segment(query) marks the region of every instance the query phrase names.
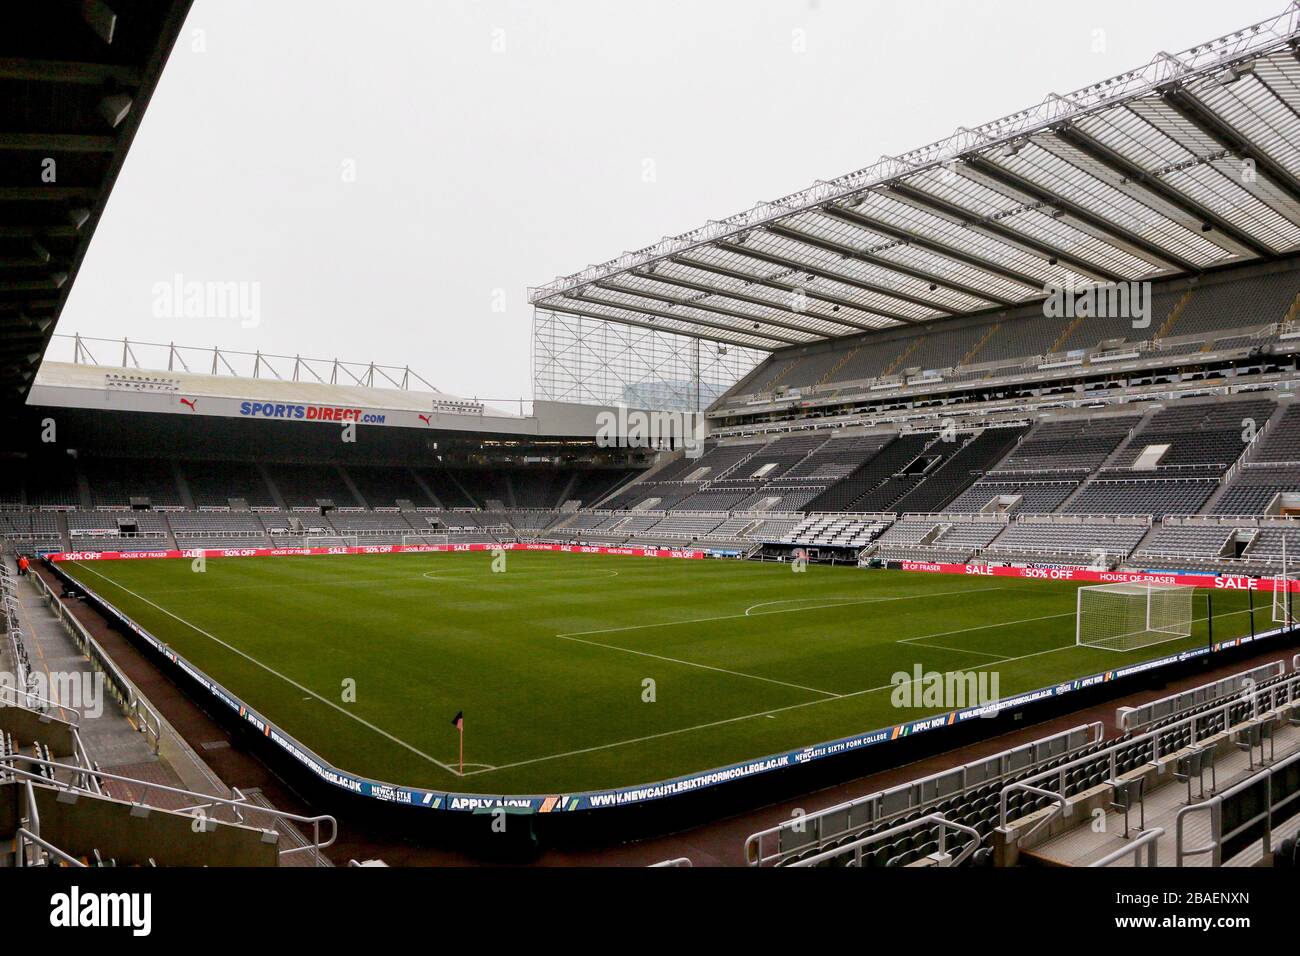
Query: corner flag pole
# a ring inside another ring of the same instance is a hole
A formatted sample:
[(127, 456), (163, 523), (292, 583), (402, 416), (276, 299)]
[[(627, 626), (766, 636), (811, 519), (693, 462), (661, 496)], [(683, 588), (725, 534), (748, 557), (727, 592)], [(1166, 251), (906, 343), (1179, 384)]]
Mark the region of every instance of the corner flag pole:
[(453, 719), (452, 724), (458, 729), (459, 739), (459, 773), (463, 774), (463, 770), (464, 762), (463, 758), (464, 754), (464, 747), (463, 743), (464, 737), (464, 722), (463, 711), (459, 711)]

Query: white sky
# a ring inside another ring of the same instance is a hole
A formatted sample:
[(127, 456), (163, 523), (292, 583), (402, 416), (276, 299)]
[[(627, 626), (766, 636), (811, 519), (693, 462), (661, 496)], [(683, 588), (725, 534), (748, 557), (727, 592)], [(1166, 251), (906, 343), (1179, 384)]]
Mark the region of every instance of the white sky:
[[(1159, 49), (1177, 51), (1282, 12), (1284, 0), (1090, 0), (1088, 4), (1022, 0), (640, 0), (197, 0), (146, 116), (56, 331), (409, 365), (445, 392), (490, 398), (531, 397), (529, 287), (739, 210), (1029, 106), (1051, 91), (1066, 92), (1143, 64)], [(180, 274), (187, 281), (258, 283), (260, 320), (155, 317), (155, 286)], [(48, 357), (66, 360), (72, 350), (56, 343)], [(350, 160), (356, 181), (343, 181)]]

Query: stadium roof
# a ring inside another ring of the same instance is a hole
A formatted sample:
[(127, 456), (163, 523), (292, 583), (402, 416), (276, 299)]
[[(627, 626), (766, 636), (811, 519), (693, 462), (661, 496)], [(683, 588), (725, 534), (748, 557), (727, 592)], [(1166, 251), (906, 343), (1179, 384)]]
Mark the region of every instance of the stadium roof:
[(0, 39), (0, 403), (13, 403), (25, 398), (125, 157), (192, 0), (47, 0), (5, 10)]
[(768, 350), (876, 330), (1005, 308), (1040, 300), (1049, 288), (1177, 276), (1287, 254), (1300, 246), (1300, 5), (1293, 2), (1286, 13), (1176, 54), (1159, 53), (1145, 66), (1065, 95), (1052, 94), (1030, 108), (851, 173), (529, 290), (538, 310), (624, 323)]

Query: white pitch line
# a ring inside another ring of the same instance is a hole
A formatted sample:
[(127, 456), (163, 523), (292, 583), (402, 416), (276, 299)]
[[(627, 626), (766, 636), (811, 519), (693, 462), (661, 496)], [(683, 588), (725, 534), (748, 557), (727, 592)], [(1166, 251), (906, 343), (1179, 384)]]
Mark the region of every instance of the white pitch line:
[[(778, 713), (824, 703), (832, 699), (840, 700), (888, 689), (900, 685), (890, 684), (842, 695), (836, 698), (823, 698), (799, 703), (696, 725), (574, 750), (500, 765), (495, 769), (502, 770), (629, 745), (761, 717), (770, 716)], [(488, 771), (474, 771), (464, 774), (467, 776)]]
[(569, 637), (611, 633), (666, 627), (670, 627), (773, 615), (804, 612), (812, 610), (845, 606), (852, 604), (869, 604), (921, 599), (1004, 589), (999, 587), (980, 588), (882, 598), (875, 598), (854, 600), (850, 599), (841, 599), (841, 603), (827, 604), (765, 612), (754, 615), (746, 613), (634, 625), (566, 633), (555, 635), (559, 637)]
[(1004, 659), (1003, 655), (995, 654), (983, 651), (977, 651), (964, 648), (959, 648), (941, 645), (914, 643), (898, 641), (897, 643), (907, 643), (911, 646), (937, 650), (968, 654), (993, 658), (1000, 660)]
[(1004, 589), (1003, 585), (985, 588), (965, 589), (929, 594), (897, 596), (882, 598), (821, 598), (834, 603), (816, 605), (752, 615), (752, 611), (758, 608), (780, 604), (786, 604), (819, 599), (813, 598), (785, 599), (752, 605), (746, 609), (743, 616), (764, 616), (777, 613), (794, 613), (800, 611), (822, 609), (866, 603), (875, 603), (959, 594), (972, 593), (983, 591)]
[[(292, 582), (288, 581), (239, 585), (230, 585), (202, 588), (203, 594), (243, 590), (275, 590), (289, 588), (296, 590), (319, 587), (332, 590), (346, 587), (380, 585), (402, 586), (419, 584), (423, 581), (438, 580), (473, 582), (480, 578), (488, 577), (492, 572), (461, 574), (433, 570), (416, 575), (403, 575), (378, 578), (343, 578), (335, 580), (320, 580), (304, 582)], [(620, 571), (612, 569), (598, 569), (583, 571), (582, 575), (602, 578), (619, 576)], [(154, 594), (183, 594), (194, 593), (190, 588), (160, 588), (153, 590)], [(503, 572), (504, 574), (517, 576), (547, 573), (534, 571)]]
[(896, 643), (909, 643), (936, 637), (942, 637), (982, 630), (1009, 626), (1076, 615), (1075, 610), (1058, 614), (1048, 615), (1011, 621), (1000, 621), (989, 624), (939, 632), (897, 640)]
[(337, 704), (210, 633), (86, 565), (79, 565), (84, 569), (179, 622), (314, 698), (413, 753), (451, 773), (462, 776), (454, 766), (442, 762)]
[(556, 635), (562, 639), (591, 646), (608, 649), (669, 662), (780, 685), (788, 687), (820, 694), (830, 698), (838, 698), (840, 694), (780, 680), (714, 666), (622, 647), (600, 643), (566, 635)]
[[(1058, 614), (989, 624), (935, 633), (898, 640), (894, 643), (910, 644), (936, 637), (941, 637), (989, 629), (1064, 617), (1076, 616), (1077, 610)], [(916, 646), (994, 657), (1000, 657), (989, 652), (927, 644), (918, 644)], [(1063, 648), (1054, 648), (1048, 650), (1018, 657), (1001, 657), (996, 663), (1020, 660), (1052, 652)], [(1250, 613), (1250, 608), (1215, 615), (1215, 619)], [(1142, 648), (1121, 649), (1096, 647), (1091, 649), (1105, 650), (1116, 653), (1131, 653)], [(1207, 617), (1192, 618), (1192, 623), (1205, 622)], [(1064, 646), (1081, 646), (1076, 644)]]
[[(459, 580), (474, 579), (486, 576), (481, 573), (468, 574), (434, 569), (422, 573), (420, 577), (430, 580), (439, 579)], [(613, 569), (583, 569), (576, 572), (570, 572), (561, 576), (567, 580), (572, 578), (595, 577), (602, 578), (619, 576), (619, 570)], [(492, 578), (544, 575), (555, 577), (559, 576), (552, 571), (546, 570), (526, 570), (522, 571), (489, 573)]]
[[(658, 740), (662, 737), (670, 737), (679, 734), (689, 734), (693, 731), (706, 730), (711, 727), (721, 727), (729, 723), (736, 723), (759, 717), (769, 717), (773, 714), (780, 714), (788, 710), (796, 710), (835, 700), (847, 700), (851, 697), (858, 697), (916, 683), (917, 679), (913, 678), (901, 684), (882, 684), (878, 687), (869, 687), (863, 691), (844, 692), (838, 697), (825, 697), (769, 710), (760, 710), (752, 714), (742, 714), (738, 717), (729, 717), (706, 723), (698, 723), (691, 727), (682, 727), (640, 737), (630, 737), (626, 740), (617, 740), (609, 744), (600, 744), (575, 750), (566, 750), (562, 753), (550, 753), (543, 757), (537, 757), (498, 765), (497, 770), (510, 770), (514, 767), (528, 766), (532, 763), (541, 763), (566, 757), (576, 757), (582, 754), (643, 743), (647, 740)], [(974, 670), (983, 670), (998, 664), (1056, 653), (1060, 650), (1073, 650), (1076, 645), (1066, 644), (1056, 648), (1051, 648), (1032, 654), (1025, 654), (1021, 657), (1010, 657), (980, 665)], [(475, 770), (466, 772), (464, 777), (470, 777), (474, 774), (491, 773), (485, 770)]]

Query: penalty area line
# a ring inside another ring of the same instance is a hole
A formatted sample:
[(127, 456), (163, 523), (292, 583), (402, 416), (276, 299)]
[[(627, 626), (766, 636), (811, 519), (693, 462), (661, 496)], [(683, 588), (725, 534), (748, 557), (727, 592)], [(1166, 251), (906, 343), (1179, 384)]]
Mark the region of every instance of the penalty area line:
[(651, 653), (587, 640), (567, 635), (556, 635), (561, 639), (587, 645), (646, 657), (673, 663), (779, 685), (823, 695), (828, 698), (837, 698), (844, 695), (808, 686), (719, 667)]

